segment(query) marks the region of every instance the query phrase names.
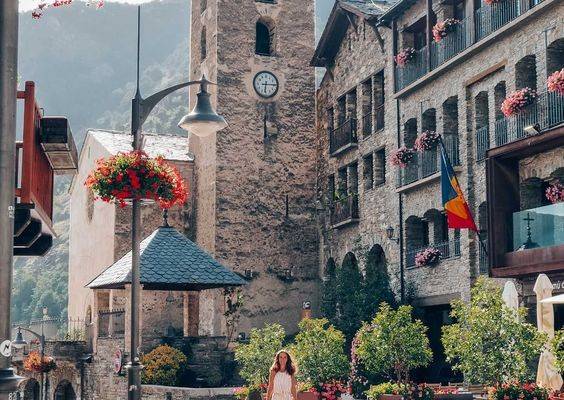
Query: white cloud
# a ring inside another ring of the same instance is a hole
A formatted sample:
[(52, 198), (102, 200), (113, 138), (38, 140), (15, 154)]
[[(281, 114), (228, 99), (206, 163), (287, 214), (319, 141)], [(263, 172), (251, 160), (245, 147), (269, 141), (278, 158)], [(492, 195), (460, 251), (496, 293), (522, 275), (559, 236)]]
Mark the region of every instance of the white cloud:
[[(34, 9), (38, 4), (47, 2), (48, 3), (52, 1), (46, 0), (19, 0), (19, 10), (22, 11), (28, 11)], [(106, 0), (104, 1), (110, 2), (129, 3), (133, 4), (137, 4), (144, 3), (152, 1), (153, 0)]]

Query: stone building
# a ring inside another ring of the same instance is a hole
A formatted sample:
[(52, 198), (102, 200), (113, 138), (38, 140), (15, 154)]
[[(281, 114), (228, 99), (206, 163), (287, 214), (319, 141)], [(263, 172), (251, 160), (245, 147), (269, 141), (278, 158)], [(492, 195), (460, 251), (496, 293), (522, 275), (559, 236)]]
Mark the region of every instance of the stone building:
[[(449, 322), (450, 301), (457, 298), (468, 299), (471, 285), (481, 273), (503, 278), (517, 278), (525, 304), (533, 300), (530, 280), (539, 272), (549, 272), (559, 291), (564, 258), (561, 230), (562, 203), (548, 206), (544, 191), (551, 184), (563, 179), (564, 99), (556, 93), (547, 91), (547, 76), (564, 67), (564, 3), (554, 0), (504, 0), (499, 2), (399, 0), (395, 2), (339, 0), (335, 4), (312, 61), (313, 66), (327, 68), (317, 95), (317, 119), (318, 199), (326, 208), (320, 235), (320, 266), (328, 280), (334, 267), (352, 259), (364, 271), (368, 255), (379, 260), (373, 267), (385, 269), (397, 291), (416, 307), (419, 315), (428, 326), (434, 362), (422, 375), (429, 382), (458, 379), (445, 363), (440, 342), (441, 326)], [(440, 182), (440, 155), (437, 149), (420, 153), (403, 169), (390, 164), (390, 155), (400, 146), (413, 147), (417, 136), (428, 130), (440, 133), (486, 247), (491, 247), (489, 259), (473, 231), (448, 229), (442, 204)], [(508, 94), (527, 86), (539, 92), (535, 102), (517, 116), (505, 117), (499, 107)], [(415, 254), (429, 246), (441, 250), (441, 261), (435, 266), (416, 267)], [(543, 224), (533, 229), (538, 249), (521, 248), (526, 225), (522, 220), (529, 213)], [(431, 31), (435, 24), (449, 18), (460, 21), (437, 43)], [(396, 65), (393, 57), (407, 48), (413, 49), (405, 66)]]

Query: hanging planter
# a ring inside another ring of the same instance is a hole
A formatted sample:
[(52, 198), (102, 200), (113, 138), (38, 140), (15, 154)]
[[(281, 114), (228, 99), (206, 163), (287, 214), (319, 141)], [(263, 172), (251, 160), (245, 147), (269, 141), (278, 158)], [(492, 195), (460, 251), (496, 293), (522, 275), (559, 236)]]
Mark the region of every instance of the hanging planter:
[(176, 204), (182, 205), (187, 199), (187, 189), (179, 171), (171, 165), (165, 162), (161, 156), (151, 160), (143, 151), (134, 151), (126, 153), (120, 153), (107, 159), (98, 159), (96, 169), (92, 171), (85, 183), (87, 187), (91, 188), (96, 196), (109, 203), (113, 202), (117, 203), (122, 207), (126, 206), (126, 201), (133, 199), (140, 200), (147, 199), (156, 201), (163, 208), (169, 208)]
[(391, 154), (390, 162), (394, 165), (402, 168), (407, 166), (413, 159), (415, 153), (413, 149), (407, 148), (404, 145)]
[(564, 202), (564, 185), (558, 182), (556, 182), (548, 187), (545, 192), (545, 195), (548, 200), (553, 204)]
[(547, 80), (547, 85), (548, 91), (553, 92), (555, 92), (560, 95), (564, 96), (564, 68), (559, 71), (556, 71), (549, 76)]
[(417, 138), (414, 145), (414, 149), (420, 152), (426, 151), (433, 150), (437, 147), (440, 142), (441, 138), (439, 134), (434, 131), (427, 130), (422, 132)]
[(402, 49), (394, 58), (394, 59), (396, 63), (399, 67), (404, 67), (415, 57), (415, 53), (416, 53), (415, 49), (410, 47), (409, 47)]
[(440, 261), (441, 251), (433, 247), (428, 248), (419, 252), (415, 256), (415, 263), (417, 267), (429, 266), (437, 264)]
[(526, 87), (512, 93), (506, 97), (501, 106), (501, 110), (506, 117), (508, 117), (516, 115), (523, 111), (526, 107), (532, 104), (537, 96), (536, 91), (530, 88)]
[(40, 353), (36, 351), (31, 351), (27, 357), (24, 361), (24, 369), (31, 372), (42, 373), (46, 373), (53, 370), (57, 368), (55, 361), (52, 357), (44, 356), (42, 360)]
[(455, 27), (462, 21), (452, 18), (449, 18), (436, 24), (435, 24), (432, 30), (433, 37), (435, 42), (438, 43), (445, 37), (450, 33), (454, 31)]

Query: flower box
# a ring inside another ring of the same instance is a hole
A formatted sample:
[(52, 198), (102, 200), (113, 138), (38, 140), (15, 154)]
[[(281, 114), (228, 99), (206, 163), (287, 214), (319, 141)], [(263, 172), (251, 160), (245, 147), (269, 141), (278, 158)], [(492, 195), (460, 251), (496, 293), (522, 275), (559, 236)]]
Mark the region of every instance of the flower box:
[(436, 24), (435, 24), (432, 30), (433, 37), (435, 42), (438, 43), (445, 37), (455, 29), (455, 27), (462, 21), (453, 18), (449, 18)]
[(530, 88), (526, 87), (522, 89), (517, 90), (506, 97), (501, 106), (501, 110), (506, 117), (509, 117), (520, 113), (528, 106), (532, 104), (535, 100), (537, 96), (536, 92)]
[(426, 249), (419, 252), (415, 255), (415, 263), (417, 267), (429, 266), (437, 264), (440, 260), (441, 254), (440, 250), (430, 247)]
[(550, 92), (554, 92), (560, 95), (564, 96), (564, 67), (560, 71), (556, 71), (549, 76), (547, 80), (547, 87)]
[(403, 146), (391, 154), (390, 162), (394, 165), (400, 167), (406, 167), (412, 160), (414, 156), (414, 150)]
[(399, 67), (405, 67), (415, 56), (416, 52), (414, 48), (408, 47), (409, 48), (402, 49), (394, 58), (394, 60), (398, 66)]
[(434, 131), (425, 130), (422, 134), (418, 136), (415, 142), (414, 147), (418, 152), (427, 151), (435, 149), (439, 144), (441, 139), (439, 134)]

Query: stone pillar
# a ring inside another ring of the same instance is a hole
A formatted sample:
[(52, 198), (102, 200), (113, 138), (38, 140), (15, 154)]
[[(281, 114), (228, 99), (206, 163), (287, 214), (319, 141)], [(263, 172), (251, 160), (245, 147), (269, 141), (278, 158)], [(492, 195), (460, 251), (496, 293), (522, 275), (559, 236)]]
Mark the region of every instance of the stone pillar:
[(183, 312), (184, 320), (183, 333), (185, 337), (194, 337), (199, 336), (199, 292), (189, 291), (185, 291), (183, 299), (184, 302), (183, 307)]

